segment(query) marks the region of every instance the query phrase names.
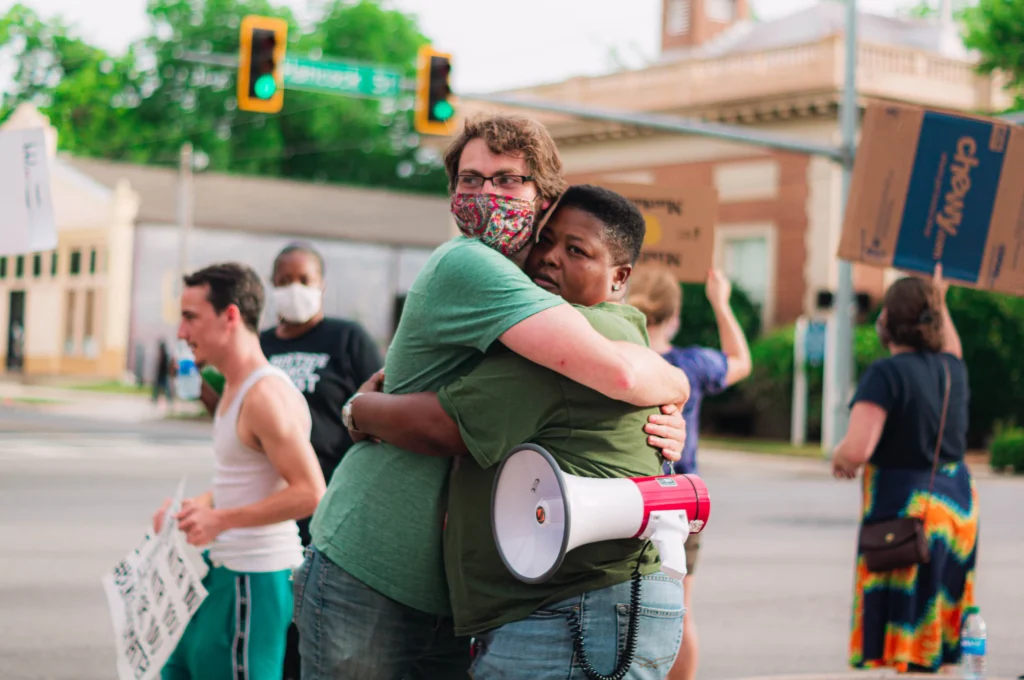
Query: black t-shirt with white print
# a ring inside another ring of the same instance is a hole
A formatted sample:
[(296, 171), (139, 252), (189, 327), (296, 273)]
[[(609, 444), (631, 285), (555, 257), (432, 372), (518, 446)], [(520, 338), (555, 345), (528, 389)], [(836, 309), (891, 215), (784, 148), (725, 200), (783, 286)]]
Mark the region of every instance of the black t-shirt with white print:
[(353, 442), (341, 419), (342, 406), (366, 380), (382, 367), (381, 356), (373, 340), (358, 323), (340, 319), (326, 318), (303, 336), (292, 339), (283, 339), (276, 336), (274, 327), (260, 333), (261, 346), (270, 363), (286, 372), (306, 398), (312, 418), (311, 442), (327, 481)]

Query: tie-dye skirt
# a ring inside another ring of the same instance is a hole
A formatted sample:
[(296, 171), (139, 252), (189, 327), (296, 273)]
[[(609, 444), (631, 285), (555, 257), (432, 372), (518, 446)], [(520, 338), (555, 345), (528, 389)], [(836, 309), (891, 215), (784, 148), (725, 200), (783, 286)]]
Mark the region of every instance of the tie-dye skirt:
[[(974, 585), (978, 530), (978, 505), (975, 485), (965, 463), (950, 463), (939, 468), (925, 523), (931, 557), (930, 562), (884, 573), (868, 572), (862, 554), (857, 559), (851, 643), (851, 665), (855, 668), (894, 668), (902, 672), (937, 671), (942, 665), (959, 663), (959, 644), (962, 610), (974, 604)], [(890, 470), (868, 465), (863, 476), (863, 522), (868, 523), (896, 517), (921, 516), (927, 504), (930, 470)]]

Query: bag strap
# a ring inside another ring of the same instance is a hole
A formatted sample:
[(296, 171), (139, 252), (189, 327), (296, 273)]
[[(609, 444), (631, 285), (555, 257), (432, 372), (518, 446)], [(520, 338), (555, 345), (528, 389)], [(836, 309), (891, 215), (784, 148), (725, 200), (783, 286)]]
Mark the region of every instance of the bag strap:
[(939, 463), (941, 448), (947, 415), (950, 396), (950, 388), (951, 378), (948, 363), (944, 358), (942, 361), (944, 370), (945, 384), (943, 403), (934, 455), (934, 459), (930, 478), (928, 499), (926, 504), (925, 517), (930, 506), (931, 499)]

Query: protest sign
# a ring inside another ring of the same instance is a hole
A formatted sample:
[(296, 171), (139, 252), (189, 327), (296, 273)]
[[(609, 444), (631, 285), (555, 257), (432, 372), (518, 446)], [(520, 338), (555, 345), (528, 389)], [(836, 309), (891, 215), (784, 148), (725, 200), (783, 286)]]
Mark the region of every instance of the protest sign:
[(659, 263), (671, 270), (680, 282), (705, 282), (708, 271), (713, 267), (714, 233), (718, 202), (716, 189), (710, 187), (690, 188), (640, 184), (606, 183), (601, 185), (626, 197), (640, 209), (646, 221), (646, 233), (643, 247), (637, 263), (638, 267), (648, 263)]
[(102, 578), (113, 623), (118, 675), (119, 680), (155, 680), (180, 640), (186, 626), (208, 595), (202, 584), (204, 574), (189, 554), (195, 550), (182, 539), (175, 516), (180, 509), (184, 491), (183, 480), (165, 517), (160, 533), (155, 536), (147, 532), (141, 543)]
[(1024, 296), (1024, 129), (1008, 122), (889, 103), (873, 103), (866, 108), (838, 252), (841, 259), (927, 275), (941, 262), (944, 276), (952, 283)]
[(0, 215), (4, 215), (0, 227), (0, 256), (23, 254), (51, 250), (57, 247), (57, 235), (50, 188), (49, 166), (44, 135), (42, 128), (0, 131)]

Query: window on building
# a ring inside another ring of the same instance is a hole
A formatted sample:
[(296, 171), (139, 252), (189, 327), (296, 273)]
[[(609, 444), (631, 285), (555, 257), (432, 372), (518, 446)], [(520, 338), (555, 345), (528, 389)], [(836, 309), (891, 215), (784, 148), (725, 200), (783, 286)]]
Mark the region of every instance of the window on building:
[(736, 0), (706, 0), (705, 9), (706, 7), (706, 15), (709, 20), (721, 23), (730, 23), (735, 20), (736, 10)]
[(691, 4), (690, 0), (669, 0), (668, 6), (666, 12), (666, 32), (670, 35), (684, 35), (688, 33), (690, 29), (691, 13)]
[(42, 254), (35, 254), (33, 257), (33, 277), (38, 278), (42, 276)]
[(7, 276), (7, 267), (8, 261), (6, 256), (0, 258), (0, 279), (5, 279)]
[(69, 274), (73, 276), (80, 274), (81, 268), (81, 251), (77, 249), (71, 251), (70, 260)]
[(767, 238), (763, 236), (726, 238), (723, 243), (723, 254), (722, 269), (736, 287), (741, 288), (753, 302), (763, 310), (767, 298), (769, 286), (769, 276), (768, 261), (769, 255)]
[(89, 267), (89, 274), (96, 274), (97, 256), (97, 251), (94, 247), (90, 252)]
[(97, 353), (94, 330), (95, 326), (95, 317), (96, 313), (95, 306), (96, 299), (95, 290), (90, 289), (85, 292), (85, 302), (83, 332), (83, 350), (87, 357), (95, 357)]
[(65, 323), (65, 332), (64, 351), (65, 355), (71, 355), (75, 354), (75, 340), (74, 323), (76, 308), (76, 291), (68, 290), (66, 296)]
[(58, 273), (58, 255), (56, 250), (51, 255), (51, 266), (50, 270), (51, 276), (56, 277)]
[(24, 256), (17, 256), (16, 260), (15, 271), (15, 278), (22, 278), (24, 275), (24, 268), (25, 264), (24, 260)]

